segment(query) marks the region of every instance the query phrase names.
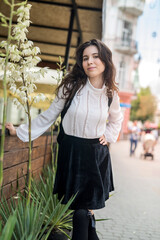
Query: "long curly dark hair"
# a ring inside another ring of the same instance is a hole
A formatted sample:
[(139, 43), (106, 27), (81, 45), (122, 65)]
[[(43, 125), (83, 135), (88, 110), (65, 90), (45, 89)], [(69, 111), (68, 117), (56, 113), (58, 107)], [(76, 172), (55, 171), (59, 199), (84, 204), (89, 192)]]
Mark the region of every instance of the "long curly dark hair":
[(107, 93), (106, 93), (108, 97), (112, 97), (113, 91), (118, 91), (117, 83), (115, 81), (116, 70), (112, 61), (112, 53), (108, 47), (101, 41), (97, 39), (93, 39), (91, 40), (86, 42), (82, 44), (77, 48), (76, 53), (76, 62), (71, 71), (71, 72), (66, 75), (60, 84), (57, 89), (57, 93), (62, 86), (63, 88), (63, 94), (66, 101), (67, 102), (72, 98), (79, 89), (83, 88), (87, 81), (87, 75), (86, 75), (82, 66), (83, 57), (83, 53), (84, 49), (92, 45), (97, 47), (98, 51), (99, 57), (101, 60), (105, 65), (105, 69), (103, 73), (103, 79), (105, 84), (107, 88)]

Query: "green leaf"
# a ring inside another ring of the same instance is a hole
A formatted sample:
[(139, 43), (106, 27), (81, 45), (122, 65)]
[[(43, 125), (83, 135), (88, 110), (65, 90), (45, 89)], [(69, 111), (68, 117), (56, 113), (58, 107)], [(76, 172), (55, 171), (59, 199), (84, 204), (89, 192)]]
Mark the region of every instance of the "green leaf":
[(8, 24), (7, 23), (7, 22), (5, 18), (3, 17), (1, 17), (1, 19), (2, 23)]
[[(48, 167), (44, 172), (43, 178), (41, 176), (40, 178), (40, 182), (36, 183), (38, 182), (33, 181), (32, 184), (32, 194), (31, 196), (32, 200), (36, 202), (38, 197), (38, 199), (43, 199), (44, 203), (50, 198), (48, 210), (46, 214), (46, 217), (48, 220), (53, 213), (53, 216), (50, 225), (54, 230), (58, 229), (63, 232), (63, 229), (67, 229), (71, 230), (72, 228), (72, 215), (73, 211), (68, 209), (69, 208), (75, 197), (75, 196), (71, 198), (69, 202), (65, 205), (61, 204), (62, 200), (63, 199), (59, 200), (57, 195), (56, 195), (52, 193), (55, 177), (55, 173), (52, 169)], [(43, 180), (44, 177), (45, 181)]]
[(106, 218), (104, 219), (96, 219), (97, 223), (99, 221), (101, 221), (111, 220), (111, 218)]
[(1, 236), (2, 228), (2, 221), (0, 221), (0, 234)]
[(0, 53), (0, 57), (6, 57), (6, 54), (2, 53)]
[(22, 6), (26, 4), (27, 2), (27, 0), (23, 1), (24, 2), (14, 4), (14, 6)]
[(0, 12), (0, 17), (6, 18), (6, 16)]
[(1, 24), (2, 27), (7, 27), (8, 29), (8, 25), (4, 24)]
[(11, 4), (8, 0), (4, 0), (4, 3), (10, 6), (11, 6)]
[(4, 228), (0, 237), (0, 240), (10, 240), (12, 238), (13, 232), (16, 222), (16, 214), (14, 213), (12, 217), (12, 215), (10, 216), (9, 217), (7, 222), (5, 226), (4, 227)]

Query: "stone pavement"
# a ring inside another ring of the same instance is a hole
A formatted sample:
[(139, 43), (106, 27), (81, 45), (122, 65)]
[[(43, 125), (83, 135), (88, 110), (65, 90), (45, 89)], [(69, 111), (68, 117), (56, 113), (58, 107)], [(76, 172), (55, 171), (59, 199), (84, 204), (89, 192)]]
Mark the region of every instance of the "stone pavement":
[(113, 172), (115, 189), (114, 193), (106, 203), (106, 207), (95, 211), (96, 219), (105, 218), (109, 218), (109, 220), (97, 222), (97, 230), (100, 240), (160, 240), (160, 140), (157, 145), (154, 152), (155, 160), (145, 159), (147, 160), (140, 159), (140, 154), (142, 151), (142, 146), (140, 141), (134, 157), (129, 157), (129, 141), (120, 141), (111, 145), (112, 166)]

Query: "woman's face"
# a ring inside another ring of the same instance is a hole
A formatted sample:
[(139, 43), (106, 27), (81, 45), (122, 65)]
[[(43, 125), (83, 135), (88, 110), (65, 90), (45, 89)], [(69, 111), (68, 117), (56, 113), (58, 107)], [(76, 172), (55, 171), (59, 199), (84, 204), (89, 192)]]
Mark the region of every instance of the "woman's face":
[(93, 45), (90, 46), (84, 49), (83, 54), (83, 58), (82, 65), (84, 70), (86, 74), (89, 78), (89, 79), (98, 78), (103, 79), (103, 73), (105, 69), (105, 65), (101, 60), (99, 57), (99, 55), (97, 47)]

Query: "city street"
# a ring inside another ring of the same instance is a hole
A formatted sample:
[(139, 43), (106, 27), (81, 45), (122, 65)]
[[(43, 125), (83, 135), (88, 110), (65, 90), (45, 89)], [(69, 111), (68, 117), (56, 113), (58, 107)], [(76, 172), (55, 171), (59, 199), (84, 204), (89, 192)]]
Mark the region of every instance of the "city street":
[(146, 160), (139, 158), (142, 151), (142, 146), (140, 141), (134, 158), (129, 156), (129, 141), (120, 141), (111, 145), (112, 164), (114, 179), (115, 191), (108, 201), (106, 203), (106, 207), (103, 209), (95, 211), (96, 219), (107, 218), (110, 220), (97, 222), (97, 230), (100, 240), (160, 240), (160, 142), (156, 145), (154, 153), (155, 160), (147, 159)]

